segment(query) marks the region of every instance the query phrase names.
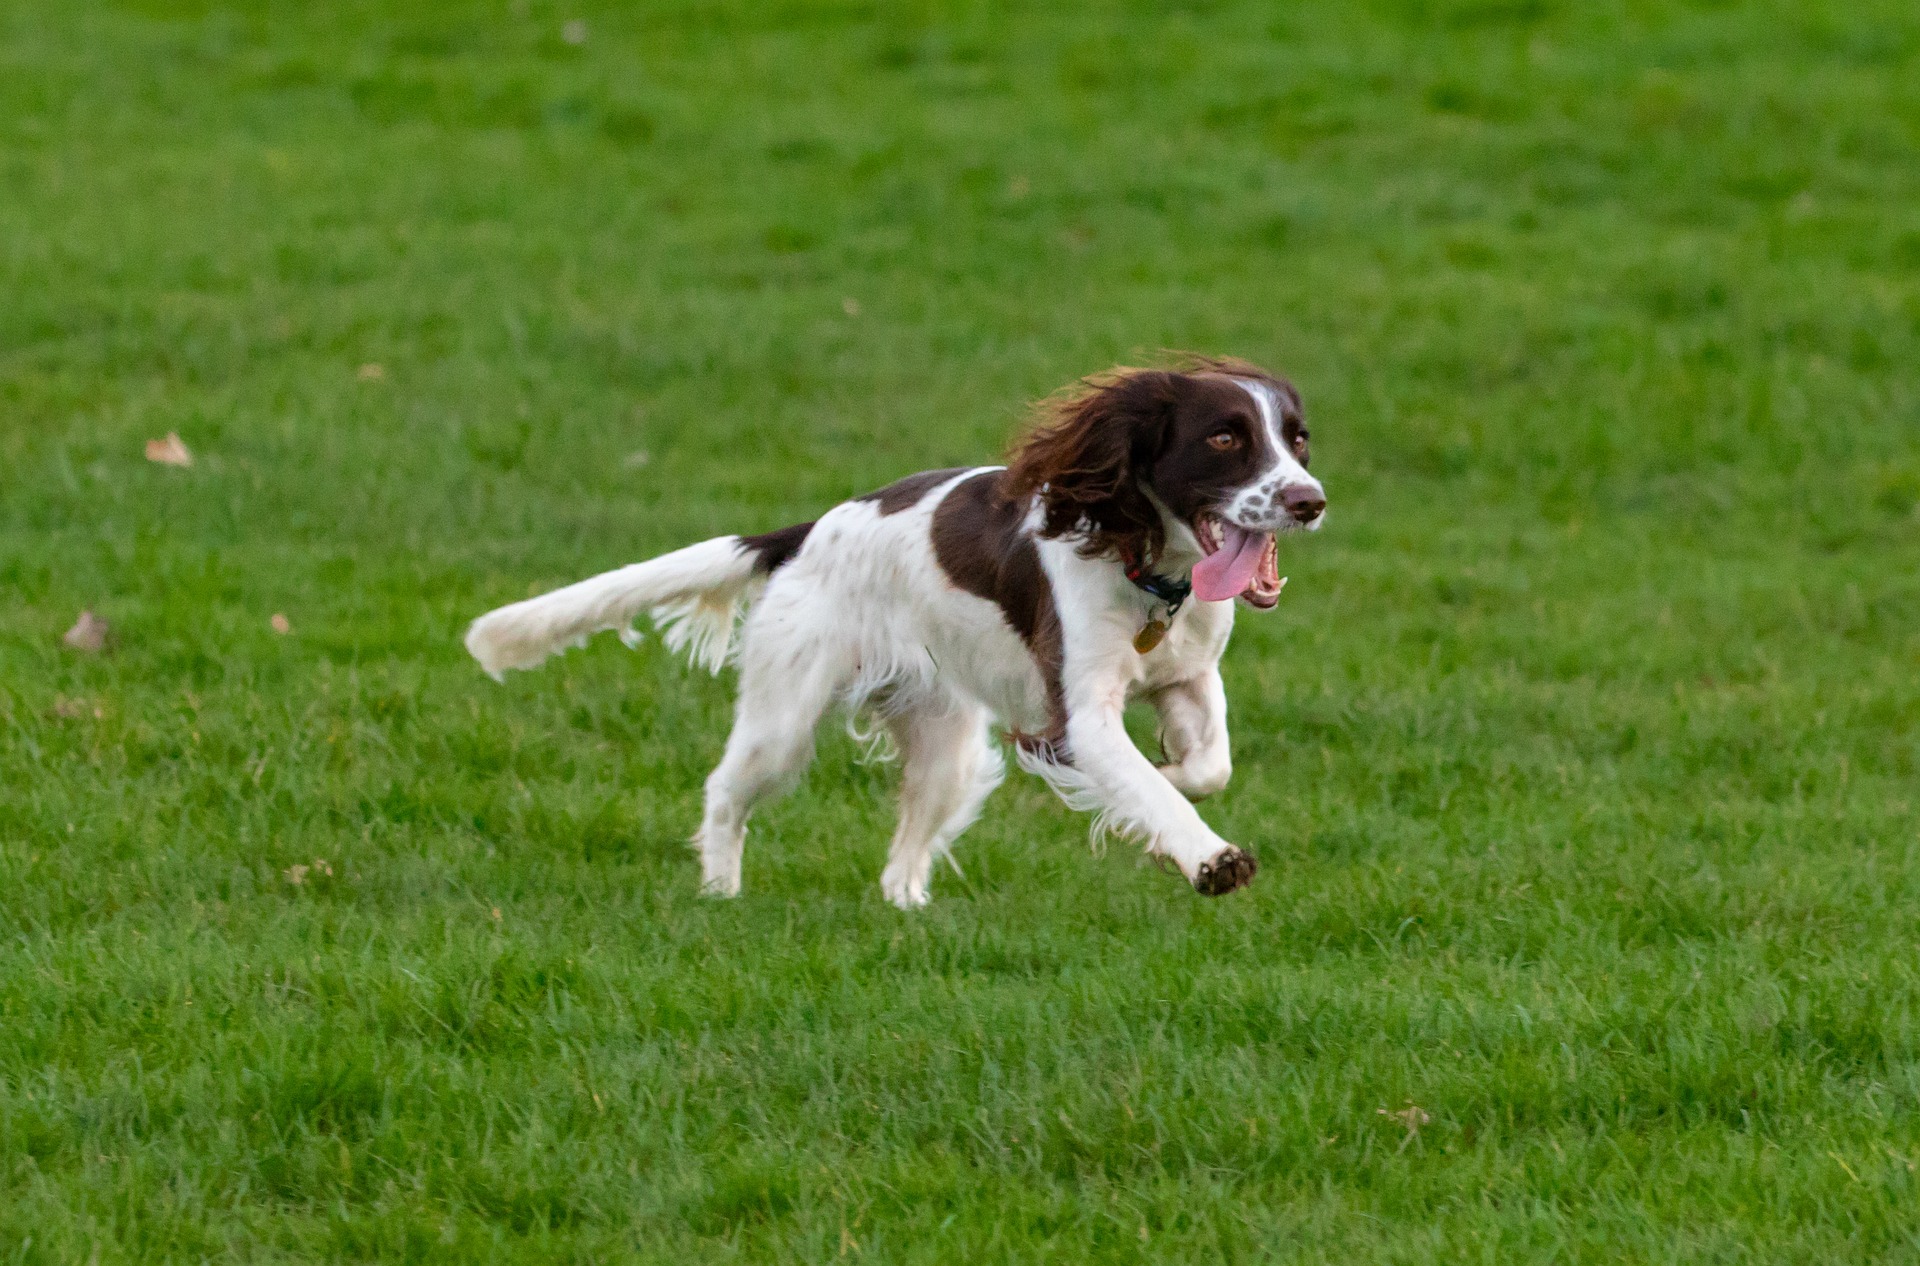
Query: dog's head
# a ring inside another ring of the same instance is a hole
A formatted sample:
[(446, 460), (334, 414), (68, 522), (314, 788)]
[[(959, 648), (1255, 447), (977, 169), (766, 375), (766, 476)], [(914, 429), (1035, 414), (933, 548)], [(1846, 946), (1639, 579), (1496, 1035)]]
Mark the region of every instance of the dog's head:
[(1147, 563), (1161, 556), (1169, 544), (1196, 549), (1202, 558), (1194, 567), (1195, 594), (1208, 600), (1243, 597), (1255, 606), (1272, 607), (1280, 594), (1274, 538), (1281, 532), (1319, 528), (1327, 503), (1321, 483), (1308, 472), (1309, 446), (1299, 395), (1290, 383), (1242, 361), (1193, 358), (1179, 370), (1115, 369), (1043, 404), (1040, 426), (1015, 449), (1005, 485), (1012, 496), (1038, 495), (1044, 510), (1043, 534), (1084, 536), (1083, 551)]

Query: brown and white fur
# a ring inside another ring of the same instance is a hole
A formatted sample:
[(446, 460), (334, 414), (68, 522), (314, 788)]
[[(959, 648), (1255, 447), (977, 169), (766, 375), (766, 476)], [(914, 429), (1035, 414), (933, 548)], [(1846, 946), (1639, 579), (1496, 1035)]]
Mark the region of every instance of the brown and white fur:
[[(740, 672), (736, 720), (721, 761), (706, 782), (704, 819), (695, 838), (708, 894), (738, 893), (746, 822), (756, 804), (790, 786), (811, 760), (817, 721), (836, 703), (873, 712), (891, 735), (903, 765), (900, 812), (881, 888), (902, 909), (926, 904), (933, 862), (952, 846), (1005, 774), (993, 728), (1012, 736), (1020, 765), (1047, 780), (1071, 807), (1097, 812), (1097, 829), (1119, 831), (1172, 860), (1200, 893), (1221, 895), (1253, 879), (1254, 858), (1214, 833), (1189, 802), (1221, 790), (1231, 774), (1225, 696), (1218, 665), (1231, 632), (1235, 597), (1188, 599), (1157, 646), (1136, 651), (1135, 638), (1164, 605), (1128, 580), (1122, 560), (1143, 561), (1159, 576), (1251, 576), (1236, 596), (1267, 608), (1279, 598), (1273, 535), (1321, 526), (1326, 498), (1308, 468), (1307, 436), (1298, 395), (1288, 382), (1240, 361), (1192, 359), (1179, 370), (1120, 369), (1087, 380), (1043, 405), (1040, 425), (1014, 449), (1010, 466), (927, 471), (833, 508), (816, 521), (760, 535), (719, 537), (487, 613), (470, 627), (465, 645), (490, 674), (529, 666), (604, 629), (633, 640), (635, 618), (650, 614), (670, 645), (717, 672), (731, 658)], [(1144, 695), (1159, 712), (1165, 764), (1155, 766), (1132, 744), (1122, 721), (1126, 701)], [(1206, 563), (1226, 543), (1243, 561)]]

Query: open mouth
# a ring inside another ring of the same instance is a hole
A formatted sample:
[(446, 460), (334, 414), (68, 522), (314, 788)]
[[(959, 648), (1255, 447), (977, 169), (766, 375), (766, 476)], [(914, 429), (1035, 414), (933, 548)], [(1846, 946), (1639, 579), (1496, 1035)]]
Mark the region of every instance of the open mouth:
[(1270, 608), (1276, 604), (1285, 581), (1278, 575), (1276, 542), (1273, 533), (1254, 531), (1203, 513), (1195, 520), (1195, 534), (1206, 556), (1192, 569), (1193, 594), (1206, 601), (1224, 601), (1238, 596), (1258, 608)]

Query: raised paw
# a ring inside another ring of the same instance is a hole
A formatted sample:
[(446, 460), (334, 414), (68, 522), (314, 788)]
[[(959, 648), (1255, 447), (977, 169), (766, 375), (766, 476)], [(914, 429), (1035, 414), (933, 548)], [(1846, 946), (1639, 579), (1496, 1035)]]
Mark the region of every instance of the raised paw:
[(1250, 884), (1257, 871), (1257, 864), (1251, 855), (1235, 847), (1229, 847), (1200, 865), (1193, 879), (1193, 888), (1202, 895), (1211, 896), (1223, 895)]

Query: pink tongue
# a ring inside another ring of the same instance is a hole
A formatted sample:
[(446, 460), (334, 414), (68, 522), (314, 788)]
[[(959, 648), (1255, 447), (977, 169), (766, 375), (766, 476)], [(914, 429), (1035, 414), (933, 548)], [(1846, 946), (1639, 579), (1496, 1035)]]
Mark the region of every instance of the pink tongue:
[(1193, 594), (1202, 600), (1221, 601), (1237, 597), (1251, 585), (1261, 562), (1267, 539), (1265, 534), (1253, 533), (1234, 525), (1222, 523), (1223, 539), (1220, 548), (1197, 563), (1192, 572)]

